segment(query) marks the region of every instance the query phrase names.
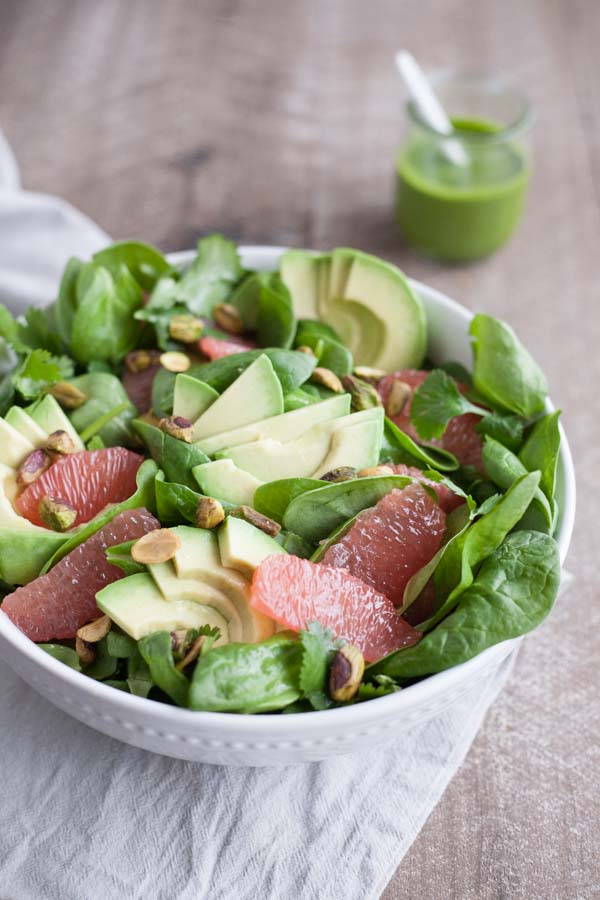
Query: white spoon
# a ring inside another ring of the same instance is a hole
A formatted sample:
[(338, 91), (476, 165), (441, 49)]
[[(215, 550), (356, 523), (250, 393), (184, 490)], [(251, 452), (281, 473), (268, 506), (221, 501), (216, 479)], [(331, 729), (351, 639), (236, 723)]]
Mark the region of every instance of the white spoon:
[[(412, 55), (406, 51), (399, 51), (395, 57), (395, 63), (424, 122), (437, 132), (447, 135), (453, 134), (454, 130), (449, 118), (427, 79), (423, 71)], [(469, 162), (468, 156), (462, 144), (457, 140), (441, 141), (442, 152), (457, 166), (466, 166)]]

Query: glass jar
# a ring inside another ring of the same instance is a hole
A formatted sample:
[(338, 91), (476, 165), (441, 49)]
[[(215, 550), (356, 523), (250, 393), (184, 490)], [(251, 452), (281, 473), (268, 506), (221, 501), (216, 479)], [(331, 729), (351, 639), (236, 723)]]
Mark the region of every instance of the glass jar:
[(406, 106), (408, 125), (406, 138), (397, 158), (396, 175), (396, 216), (401, 229), (408, 241), (427, 254), (443, 260), (458, 261), (475, 259), (492, 253), (510, 237), (521, 216), (531, 169), (529, 139), (533, 116), (529, 102), (509, 78), (492, 74), (446, 71), (432, 75), (431, 83), (454, 126), (454, 133), (449, 137), (433, 129), (422, 120), (414, 103), (410, 100)]

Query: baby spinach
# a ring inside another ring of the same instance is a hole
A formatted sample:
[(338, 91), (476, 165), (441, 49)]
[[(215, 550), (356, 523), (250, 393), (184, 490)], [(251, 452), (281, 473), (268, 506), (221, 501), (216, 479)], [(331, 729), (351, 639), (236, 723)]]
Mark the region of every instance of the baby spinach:
[(97, 359), (116, 363), (135, 347), (141, 329), (132, 314), (142, 305), (142, 290), (126, 267), (122, 267), (115, 279), (106, 268), (89, 263), (83, 266), (79, 273), (77, 281), (77, 308), (73, 318), (70, 342), (71, 351), (77, 360), (83, 364)]
[[(116, 658), (121, 659), (129, 658), (138, 652), (137, 643), (134, 639), (125, 634), (118, 631), (113, 627), (106, 636), (106, 641), (107, 649), (110, 655)], [(107, 555), (112, 551), (117, 548), (108, 548)], [(133, 545), (134, 541), (128, 543)], [(140, 567), (145, 571), (145, 567)], [(126, 545), (120, 545), (122, 548)]]
[(71, 257), (67, 263), (60, 283), (58, 296), (54, 308), (55, 319), (58, 332), (65, 345), (70, 345), (73, 322), (77, 308), (77, 283), (83, 265), (82, 261), (75, 257)]
[(278, 480), (261, 485), (254, 494), (253, 505), (256, 510), (281, 524), (286, 510), (293, 499), (303, 493), (323, 486), (324, 482), (317, 479), (305, 478), (290, 478)]
[(245, 330), (256, 330), (259, 311), (259, 301), (262, 287), (269, 282), (272, 273), (258, 272), (252, 272), (241, 281), (230, 296), (228, 302), (237, 309), (241, 317)]
[(197, 482), (192, 473), (192, 469), (196, 466), (210, 461), (208, 456), (196, 445), (179, 440), (169, 435), (165, 435), (160, 465), (163, 470), (168, 481), (184, 485), (195, 490), (197, 486)]
[(18, 363), (18, 356), (8, 342), (2, 337), (0, 337), (0, 415), (4, 415), (12, 403), (15, 392), (12, 376), (14, 370)]
[(455, 456), (446, 450), (434, 446), (417, 444), (412, 438), (396, 426), (391, 420), (386, 417), (384, 425), (384, 439), (380, 459), (382, 463), (389, 461), (396, 463), (402, 463), (420, 468), (424, 466), (441, 471), (452, 471), (457, 469), (459, 464)]
[[(527, 474), (528, 470), (517, 456), (508, 449), (498, 442), (490, 438), (485, 438), (482, 455), (485, 471), (489, 478), (499, 487), (506, 490), (519, 478)], [(529, 512), (527, 528), (531, 530), (541, 530), (551, 533), (553, 528), (553, 510), (548, 499), (538, 486), (532, 501), (532, 508)], [(537, 523), (535, 529), (533, 523)]]
[(426, 631), (431, 629), (453, 609), (462, 594), (473, 583), (475, 569), (491, 554), (498, 548), (507, 535), (522, 518), (535, 495), (539, 482), (539, 473), (529, 473), (518, 479), (503, 497), (498, 500), (488, 504), (486, 513), (472, 523), (469, 528), (454, 541), (449, 544), (435, 571), (434, 578), (436, 597), (441, 599), (441, 604), (430, 618), (420, 626), (420, 630)]
[(127, 660), (127, 684), (129, 691), (132, 695), (147, 698), (154, 684), (150, 669), (148, 664), (136, 646), (135, 652), (131, 653)]
[(161, 253), (153, 246), (138, 242), (128, 241), (115, 243), (93, 255), (93, 262), (97, 265), (108, 269), (115, 278), (119, 276), (124, 265), (136, 280), (145, 291), (151, 291), (159, 278), (172, 271), (172, 267)]
[(130, 401), (120, 379), (111, 374), (103, 372), (90, 372), (70, 380), (72, 384), (86, 395), (87, 401), (80, 407), (70, 412), (69, 417), (76, 430), (81, 433), (117, 408), (122, 407), (120, 413), (111, 416), (95, 431), (103, 440), (105, 446), (131, 446), (133, 442), (132, 422), (137, 410)]
[(221, 393), (253, 362), (262, 354), (267, 354), (280, 381), (284, 395), (293, 391), (308, 380), (316, 364), (316, 360), (308, 355), (290, 350), (278, 348), (263, 348), (232, 355), (194, 368), (187, 373), (199, 378)]
[[(132, 540), (118, 545), (114, 545), (106, 549), (105, 554), (108, 562), (120, 568), (126, 576), (146, 571), (146, 566), (133, 560), (131, 553), (131, 549), (137, 540)], [(111, 651), (112, 655), (120, 655), (114, 653)]]
[(161, 467), (163, 453), (165, 433), (159, 428), (143, 419), (133, 419), (132, 426), (143, 442), (154, 461)]
[(516, 451), (522, 443), (525, 424), (523, 420), (516, 416), (508, 415), (502, 415), (498, 413), (489, 413), (476, 425), (475, 429), (480, 435), (489, 437), (501, 443), (512, 451)]
[(560, 411), (555, 411), (540, 418), (531, 428), (528, 433), (524, 444), (519, 453), (519, 458), (528, 471), (539, 470), (541, 474), (540, 487), (550, 503), (553, 503), (555, 490), (557, 465), (560, 447), (560, 436), (559, 423)]
[(508, 536), (500, 546), (483, 563), (474, 581), (461, 597), (456, 610), (416, 645), (393, 653), (368, 668), (367, 678), (383, 673), (394, 678), (409, 679), (439, 672), (469, 660), (494, 644), (519, 636), (533, 629), (543, 621), (552, 607), (558, 591), (560, 576), (560, 564), (557, 545), (551, 537), (537, 532), (520, 531)]
[(350, 374), (353, 368), (353, 356), (349, 349), (343, 345), (333, 330), (319, 323), (304, 319), (299, 325), (295, 340), (295, 346), (309, 346), (318, 358), (318, 364), (323, 367), (328, 368), (340, 377)]
[(119, 663), (117, 659), (110, 654), (107, 644), (107, 639), (106, 637), (94, 645), (96, 655), (94, 661), (88, 665), (84, 667), (84, 671), (87, 676), (101, 681), (107, 678), (111, 678), (117, 671)]
[(68, 666), (78, 671), (82, 670), (78, 655), (75, 650), (62, 644), (48, 643), (41, 643), (37, 646), (51, 656)]
[(296, 330), (296, 322), (290, 293), (286, 286), (277, 273), (273, 273), (267, 283), (261, 284), (259, 292), (259, 305), (256, 323), (256, 330), (259, 345), (263, 347), (272, 347), (291, 348)]
[(543, 373), (535, 361), (506, 323), (485, 314), (476, 314), (473, 319), (470, 328), (474, 358), (473, 381), (476, 390), (495, 406), (527, 419), (543, 411), (547, 390), (547, 383)]
[(302, 388), (298, 388), (284, 396), (284, 411), (286, 412), (314, 404), (320, 401), (320, 398), (306, 391)]
[(203, 495), (182, 484), (167, 482), (164, 478), (164, 474), (160, 473), (156, 478), (155, 487), (157, 515), (162, 524), (172, 525), (184, 522), (195, 524), (196, 509), (199, 501)]
[(185, 675), (176, 668), (173, 656), (171, 633), (164, 631), (160, 631), (143, 638), (138, 643), (138, 649), (149, 670), (152, 681), (179, 706), (184, 707), (188, 706), (189, 682)]
[(283, 518), (283, 527), (300, 535), (312, 544), (325, 538), (338, 527), (362, 510), (374, 505), (384, 496), (395, 488), (401, 489), (413, 480), (409, 477), (397, 475), (368, 477), (337, 483), (323, 483), (323, 486), (303, 493), (291, 500)]
[(302, 558), (308, 558), (312, 555), (313, 548), (310, 544), (298, 535), (294, 533), (282, 530), (275, 539), (284, 549), (289, 554)]
[(51, 569), (57, 562), (123, 511), (144, 508), (152, 513), (156, 510), (155, 489), (155, 479), (157, 471), (156, 463), (152, 460), (145, 460), (140, 467), (136, 476), (136, 490), (132, 496), (124, 501), (107, 507), (75, 533), (57, 549), (44, 566), (40, 574), (43, 574)]
[(282, 709), (300, 698), (302, 692), (300, 686), (300, 674), (304, 650), (300, 641), (276, 636), (258, 644), (231, 643), (214, 649), (200, 658), (194, 670), (189, 696), (189, 704), (192, 709), (201, 710), (248, 713), (262, 713)]

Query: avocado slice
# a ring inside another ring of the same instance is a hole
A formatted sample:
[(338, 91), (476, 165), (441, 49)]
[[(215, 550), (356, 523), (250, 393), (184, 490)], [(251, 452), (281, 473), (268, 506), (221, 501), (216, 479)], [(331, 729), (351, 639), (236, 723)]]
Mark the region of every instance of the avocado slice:
[(263, 484), (263, 482), (239, 468), (229, 459), (221, 459), (195, 466), (192, 470), (194, 476), (204, 494), (237, 505), (247, 505), (252, 506), (255, 490)]
[(269, 556), (287, 552), (273, 538), (243, 519), (229, 516), (218, 530), (218, 539), (221, 558), (223, 565), (239, 572), (247, 579), (251, 579), (257, 566)]
[(224, 593), (196, 579), (185, 579), (178, 576), (171, 560), (164, 563), (149, 565), (148, 569), (165, 600), (169, 602), (192, 601), (215, 610), (222, 618), (226, 624), (226, 631), (220, 626), (222, 634), (217, 644), (222, 643), (228, 640), (239, 641), (244, 640), (241, 618), (234, 602)]
[(64, 430), (71, 437), (77, 448), (83, 450), (84, 446), (80, 438), (78, 433), (56, 400), (52, 395), (47, 394), (41, 401), (31, 408), (28, 409), (28, 413), (38, 426), (48, 434), (58, 430)]
[(271, 416), (275, 416), (283, 413), (283, 394), (280, 382), (276, 375), (270, 360), (265, 354), (261, 354), (220, 396), (195, 423), (193, 433), (194, 441), (200, 441), (223, 431), (250, 424)]
[(381, 417), (379, 421), (374, 418), (333, 433), (329, 453), (321, 465), (313, 474), (313, 478), (320, 478), (326, 473), (343, 466), (353, 467), (358, 470), (377, 465), (382, 445), (384, 410), (380, 409)]
[(329, 284), (329, 292), (326, 299), (319, 297), (320, 301), (319, 308), (323, 309), (328, 300), (344, 297), (347, 280), (356, 253), (354, 250), (346, 248), (337, 248), (331, 252), (331, 260)]
[(292, 299), (293, 308), (296, 318), (318, 318), (318, 273), (321, 257), (304, 250), (289, 250), (283, 254), (280, 260), (280, 276), (290, 292)]
[(0, 419), (0, 463), (15, 469), (19, 467), (24, 458), (35, 449), (34, 445), (28, 440), (15, 428), (3, 419)]
[[(38, 527), (22, 519), (30, 527), (8, 527), (0, 526), (0, 579), (11, 585), (24, 585), (38, 577), (43, 566), (59, 547), (68, 540), (71, 534), (63, 534)], [(3, 516), (5, 497), (0, 502), (0, 522)]]
[(206, 411), (219, 396), (218, 392), (213, 388), (200, 380), (181, 372), (175, 379), (173, 409), (173, 415), (182, 417), (194, 422)]
[(5, 422), (17, 430), (22, 436), (36, 447), (43, 446), (49, 436), (32, 418), (23, 408), (16, 406), (12, 406), (5, 415)]
[(268, 482), (291, 477), (311, 477), (315, 471), (320, 471), (330, 452), (333, 435), (348, 427), (364, 422), (376, 422), (376, 428), (368, 431), (376, 445), (380, 447), (383, 424), (383, 411), (379, 406), (313, 426), (299, 438), (284, 442), (270, 438), (221, 450), (218, 456), (232, 459), (235, 464), (264, 482)]
[(174, 560), (175, 569), (179, 578), (196, 580), (226, 594), (236, 605), (242, 624), (243, 640), (247, 642), (257, 642), (265, 639), (273, 634), (276, 626), (273, 620), (253, 609), (249, 604), (249, 584), (238, 572), (226, 567), (222, 564), (217, 536), (214, 532), (185, 526), (178, 526), (175, 530), (181, 541), (181, 547), (177, 550)]
[(139, 573), (119, 580), (102, 589), (96, 596), (97, 606), (131, 637), (136, 640), (158, 631), (170, 631), (187, 628), (200, 628), (207, 624), (213, 627), (219, 627), (222, 635), (227, 635), (227, 623), (214, 609), (191, 600), (166, 601), (149, 573)]
[(334, 420), (350, 413), (351, 398), (349, 394), (338, 394), (328, 399), (262, 420), (243, 427), (220, 433), (204, 440), (198, 442), (201, 449), (210, 456), (223, 449), (266, 438), (273, 438), (277, 440), (290, 440), (303, 434), (309, 428), (321, 422)]
[(342, 295), (331, 294), (328, 301), (319, 310), (322, 319), (334, 327), (351, 351), (357, 364), (373, 366), (388, 371), (405, 368), (418, 367), (422, 364), (426, 348), (426, 319), (421, 301), (413, 292), (403, 274), (398, 268), (375, 257), (355, 251)]

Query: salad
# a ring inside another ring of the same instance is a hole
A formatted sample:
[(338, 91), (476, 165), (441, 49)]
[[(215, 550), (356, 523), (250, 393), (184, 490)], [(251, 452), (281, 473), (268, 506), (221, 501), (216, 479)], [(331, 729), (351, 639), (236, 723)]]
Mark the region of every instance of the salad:
[(548, 615), (557, 594), (560, 569), (554, 531), (558, 514), (555, 486), (560, 439), (557, 412), (547, 412), (545, 376), (508, 325), (488, 315), (476, 314), (470, 325), (473, 356), (471, 371), (452, 361), (437, 368), (427, 356), (427, 325), (421, 302), (399, 269), (373, 256), (345, 247), (320, 255), (293, 249), (283, 254), (276, 273), (245, 270), (234, 244), (218, 234), (200, 239), (196, 257), (188, 267), (176, 267), (151, 246), (133, 242), (112, 244), (88, 261), (69, 260), (54, 303), (16, 319), (0, 306), (0, 609), (30, 640), (67, 665), (118, 690), (191, 709), (240, 713), (301, 712), (371, 700), (470, 659), (492, 645), (532, 630)]

